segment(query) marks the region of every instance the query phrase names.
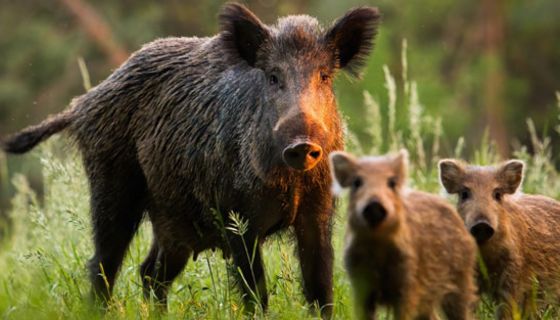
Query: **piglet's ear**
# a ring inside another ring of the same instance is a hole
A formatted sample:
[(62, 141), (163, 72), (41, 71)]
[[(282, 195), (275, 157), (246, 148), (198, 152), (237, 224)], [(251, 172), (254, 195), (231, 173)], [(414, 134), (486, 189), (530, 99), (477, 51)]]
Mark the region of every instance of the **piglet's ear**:
[(377, 32), (378, 26), (380, 19), (380, 14), (378, 8), (362, 7), (361, 8), (353, 9), (349, 11), (342, 17), (337, 20), (334, 24), (326, 33), (325, 38), (326, 42), (334, 51), (337, 66), (345, 70), (354, 76), (358, 76), (362, 67), (366, 64), (367, 58), (373, 46), (374, 39)]
[(496, 178), (503, 192), (511, 194), (515, 193), (521, 184), (523, 179), (524, 173), (523, 174), (524, 164), (521, 160), (510, 160), (503, 164), (497, 171)]
[(396, 182), (399, 187), (404, 185), (406, 181), (408, 173), (409, 157), (408, 151), (405, 149), (401, 149), (394, 157), (393, 161), (395, 174)]
[(238, 57), (244, 60), (251, 66), (255, 65), (258, 49), (268, 40), (270, 36), (268, 29), (254, 14), (243, 5), (235, 3), (227, 3), (222, 9), (219, 18), (223, 40), (227, 50)]
[(441, 184), (445, 188), (448, 193), (452, 194), (459, 193), (463, 187), (463, 183), (465, 172), (464, 167), (462, 163), (456, 160), (452, 159), (444, 159), (439, 162), (439, 175)]
[(339, 152), (333, 152), (329, 155), (330, 165), (331, 171), (335, 185), (337, 185), (343, 188), (346, 188), (350, 186), (354, 177), (357, 166), (357, 161), (355, 157), (345, 152), (337, 151)]

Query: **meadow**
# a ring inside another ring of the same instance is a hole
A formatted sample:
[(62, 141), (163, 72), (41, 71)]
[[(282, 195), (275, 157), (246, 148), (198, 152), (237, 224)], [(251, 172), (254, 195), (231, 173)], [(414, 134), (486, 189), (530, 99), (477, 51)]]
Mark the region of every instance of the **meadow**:
[[(150, 221), (144, 221), (125, 260), (115, 287), (114, 298), (106, 315), (90, 303), (89, 283), (86, 264), (93, 252), (90, 229), (88, 187), (79, 156), (67, 137), (59, 136), (43, 144), (29, 156), (40, 159), (44, 184), (44, 197), (40, 200), (23, 175), (16, 175), (11, 182), (18, 191), (11, 201), (9, 230), (0, 246), (0, 316), (4, 319), (144, 319), (148, 318), (181, 319), (311, 319), (319, 318), (305, 302), (301, 290), (299, 264), (295, 255), (290, 231), (269, 238), (264, 248), (264, 255), (270, 299), (270, 309), (265, 313), (259, 310), (252, 316), (244, 314), (239, 293), (232, 284), (232, 270), (220, 252), (204, 251), (195, 262), (191, 260), (172, 288), (169, 298), (169, 312), (162, 314), (150, 303), (143, 300), (138, 267), (148, 252), (151, 239)], [(442, 119), (426, 115), (417, 92), (417, 83), (406, 79), (404, 88), (397, 88), (394, 77), (388, 67), (384, 67), (386, 92), (364, 92), (363, 101), (367, 114), (361, 115), (367, 122), (366, 139), (347, 130), (347, 150), (357, 154), (379, 154), (405, 147), (411, 154), (410, 186), (443, 195), (437, 179), (437, 161), (444, 156), (464, 157), (465, 142), (462, 138), (452, 144), (452, 151), (441, 149), (446, 134), (442, 131)], [(560, 179), (554, 165), (557, 150), (552, 149), (550, 137), (543, 137), (536, 131), (532, 121), (528, 119), (526, 125), (532, 138), (530, 146), (516, 145), (514, 156), (525, 161), (528, 168), (522, 190), (528, 193), (540, 193), (560, 199)], [(353, 319), (353, 301), (350, 288), (342, 263), (346, 202), (343, 195), (335, 218), (333, 242), (336, 256), (334, 278), (335, 305), (334, 319)], [(500, 160), (491, 141), (484, 137), (469, 160), (478, 164), (492, 164)], [(496, 307), (483, 298), (477, 310), (477, 318), (492, 319)], [(560, 307), (551, 306), (541, 312), (542, 319), (554, 319), (560, 316)], [(243, 221), (226, 221), (227, 228), (242, 229)], [(388, 104), (380, 105), (374, 95), (387, 95)], [(407, 79), (406, 63), (403, 63), (403, 78)], [(560, 134), (560, 118), (557, 126), (555, 134)], [(5, 164), (0, 163), (0, 170), (7, 170)], [(558, 105), (560, 111), (560, 94)]]

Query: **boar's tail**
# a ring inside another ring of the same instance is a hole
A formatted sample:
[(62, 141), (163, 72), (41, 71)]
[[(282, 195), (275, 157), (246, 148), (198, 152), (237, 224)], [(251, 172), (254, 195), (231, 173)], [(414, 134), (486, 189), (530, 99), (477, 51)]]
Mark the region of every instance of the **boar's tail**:
[(30, 150), (38, 144), (48, 138), (52, 135), (64, 129), (74, 121), (76, 114), (73, 108), (50, 117), (42, 122), (40, 124), (28, 127), (19, 132), (0, 140), (0, 148), (9, 153), (18, 154), (22, 154)]

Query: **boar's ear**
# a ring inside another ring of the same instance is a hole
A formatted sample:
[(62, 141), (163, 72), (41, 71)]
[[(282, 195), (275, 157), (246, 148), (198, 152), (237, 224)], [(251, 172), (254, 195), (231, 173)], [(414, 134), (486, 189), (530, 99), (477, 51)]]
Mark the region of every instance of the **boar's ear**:
[(332, 152), (329, 156), (331, 172), (333, 177), (333, 190), (336, 191), (337, 187), (347, 188), (351, 185), (355, 172), (357, 168), (357, 161), (355, 157), (345, 152), (338, 151), (336, 152)]
[(439, 162), (439, 175), (441, 184), (445, 188), (448, 193), (453, 194), (458, 193), (463, 188), (462, 185), (465, 172), (463, 164), (456, 160), (452, 159), (444, 159)]
[(496, 176), (501, 189), (505, 193), (512, 194), (516, 192), (522, 182), (524, 174), (523, 172), (524, 168), (524, 163), (519, 160), (510, 160), (503, 164), (498, 170)]
[(345, 70), (354, 76), (358, 76), (361, 69), (366, 63), (367, 58), (372, 48), (378, 25), (380, 18), (380, 14), (378, 8), (364, 7), (349, 10), (343, 17), (338, 19), (330, 29), (326, 32), (325, 39), (326, 43), (334, 50), (336, 66)]
[(409, 155), (407, 149), (402, 149), (394, 156), (393, 161), (394, 165), (395, 175), (396, 182), (398, 187), (403, 186), (407, 178), (408, 171)]
[(226, 49), (246, 61), (250, 66), (254, 66), (257, 57), (257, 53), (262, 44), (270, 37), (268, 29), (253, 13), (241, 4), (233, 3), (228, 3), (223, 8), (219, 16), (222, 35)]

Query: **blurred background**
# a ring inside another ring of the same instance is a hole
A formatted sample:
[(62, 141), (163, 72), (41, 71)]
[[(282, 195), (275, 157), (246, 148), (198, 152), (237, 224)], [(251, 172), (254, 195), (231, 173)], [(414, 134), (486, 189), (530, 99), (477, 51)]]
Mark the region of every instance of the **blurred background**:
[[(428, 0), (420, 1), (392, 0), (363, 1), (351, 0), (243, 0), (265, 23), (273, 23), (278, 16), (303, 13), (315, 16), (326, 26), (350, 8), (361, 5), (374, 5), (380, 8), (384, 17), (373, 53), (361, 81), (340, 76), (335, 84), (341, 110), (346, 115), (350, 127), (360, 139), (365, 139), (363, 91), (367, 90), (384, 107), (388, 100), (383, 69), (385, 64), (395, 76), (397, 88), (403, 85), (401, 53), (404, 38), (408, 43), (408, 76), (417, 82), (419, 98), (427, 113), (443, 118), (444, 141), (441, 152), (450, 154), (458, 138), (465, 137), (467, 153), (479, 144), (486, 129), (502, 156), (507, 158), (513, 145), (524, 143), (529, 139), (525, 123), (526, 118), (533, 118), (539, 134), (553, 137), (552, 143), (558, 144), (557, 135), (551, 135), (558, 115), (556, 92), (560, 90), (560, 0)], [(85, 91), (78, 61), (83, 59), (93, 85), (102, 81), (121, 63), (144, 43), (166, 36), (209, 36), (218, 32), (217, 15), (224, 0), (162, 0), (158, 1), (130, 0), (0, 0), (0, 137), (40, 121), (48, 115), (63, 110), (73, 97)], [(27, 174), (34, 188), (41, 192), (41, 180), (38, 160), (32, 156), (6, 158), (0, 153), (0, 216), (6, 209), (11, 195), (10, 176), (17, 172)]]

